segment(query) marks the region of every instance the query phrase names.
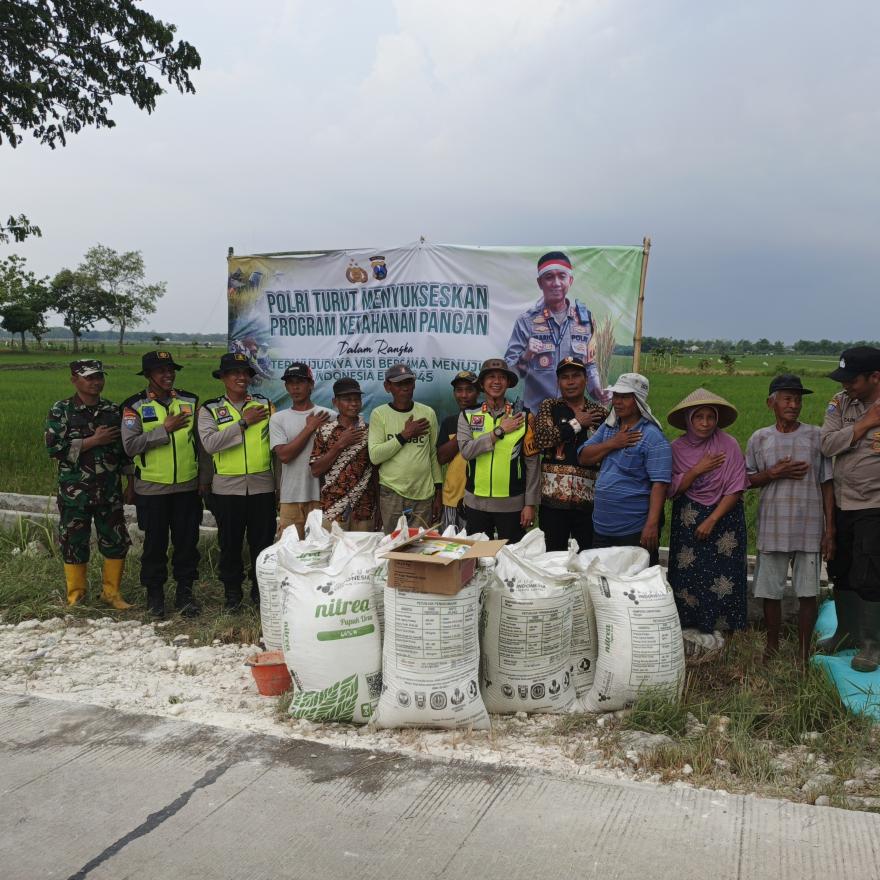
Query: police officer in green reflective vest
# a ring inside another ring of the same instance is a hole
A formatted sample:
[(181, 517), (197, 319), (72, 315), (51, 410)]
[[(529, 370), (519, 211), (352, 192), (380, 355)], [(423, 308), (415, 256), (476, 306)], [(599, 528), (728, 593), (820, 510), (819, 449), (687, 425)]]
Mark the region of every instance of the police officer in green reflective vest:
[(459, 417), (457, 435), (459, 452), (468, 464), (464, 500), (464, 515), (468, 533), (486, 533), (491, 539), (497, 531), (498, 538), (514, 543), (521, 540), (526, 530), (533, 525), (536, 506), (540, 499), (540, 463), (535, 442), (533, 421), (528, 411), (518, 411), (505, 397), (507, 390), (517, 384), (518, 378), (502, 358), (490, 358), (483, 363), (478, 379), (485, 401), (480, 407), (463, 411)]
[(219, 576), (224, 586), (226, 608), (234, 611), (242, 605), (244, 570), (242, 558), (242, 543), (246, 534), (250, 556), (251, 599), (259, 607), (259, 592), (255, 570), (257, 555), (274, 541), (276, 521), (275, 477), (273, 471), (269, 435), (269, 419), (275, 408), (267, 397), (247, 392), (255, 372), (245, 354), (229, 352), (221, 356), (220, 367), (212, 373), (225, 385), (225, 395), (206, 401), (199, 410), (198, 431), (203, 450), (212, 458), (213, 468), (211, 509), (217, 521), (220, 552)]
[(123, 403), (122, 424), (122, 440), (126, 453), (133, 459), (135, 467), (135, 501), (139, 526), (144, 533), (140, 580), (146, 590), (148, 610), (156, 618), (164, 618), (169, 532), (173, 547), (172, 570), (176, 584), (175, 607), (183, 616), (194, 617), (200, 610), (193, 596), (193, 586), (198, 574), (199, 553), (198, 544), (202, 505), (198, 490), (198, 453), (194, 422), (198, 404), (197, 394), (174, 388), (176, 372), (182, 369), (168, 351), (152, 351), (143, 355), (140, 374), (148, 380), (148, 388), (133, 395)]
[(120, 439), (120, 411), (117, 405), (101, 397), (105, 382), (105, 372), (101, 361), (85, 359), (70, 363), (71, 379), (75, 392), (73, 396), (55, 403), (48, 414), (45, 429), (45, 442), (49, 456), (58, 462), (58, 481), (59, 539), (66, 580), (68, 605), (76, 605), (86, 596), (92, 522), (94, 522), (99, 549), (104, 558), (102, 600), (119, 610), (132, 608), (120, 595), (120, 585), (130, 540), (124, 519), (121, 474), (131, 468)]

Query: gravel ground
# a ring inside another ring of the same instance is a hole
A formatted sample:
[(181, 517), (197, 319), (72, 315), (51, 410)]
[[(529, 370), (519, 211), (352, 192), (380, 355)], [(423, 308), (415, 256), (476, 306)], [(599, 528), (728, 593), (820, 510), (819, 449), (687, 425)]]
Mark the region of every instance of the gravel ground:
[[(126, 712), (172, 717), (237, 730), (304, 739), (343, 747), (356, 746), (383, 752), (399, 752), (445, 760), (454, 759), (496, 764), (501, 763), (567, 775), (590, 775), (660, 783), (660, 775), (643, 769), (644, 758), (653, 749), (673, 742), (663, 735), (619, 730), (624, 711), (587, 719), (565, 734), (556, 730), (561, 716), (533, 715), (493, 716), (492, 731), (374, 730), (349, 724), (308, 722), (276, 717), (277, 698), (259, 696), (245, 660), (260, 646), (235, 644), (197, 645), (184, 635), (169, 641), (162, 624), (67, 617), (0, 625), (0, 691), (9, 694), (26, 694), (104, 706)], [(880, 783), (880, 768), (862, 765), (853, 780), (836, 779), (808, 744), (778, 753), (780, 779), (774, 791), (795, 800), (872, 809), (880, 809), (880, 798), (874, 796)], [(671, 778), (668, 772), (664, 781), (675, 786), (690, 785), (691, 768), (687, 764)], [(846, 799), (835, 795), (846, 791)]]

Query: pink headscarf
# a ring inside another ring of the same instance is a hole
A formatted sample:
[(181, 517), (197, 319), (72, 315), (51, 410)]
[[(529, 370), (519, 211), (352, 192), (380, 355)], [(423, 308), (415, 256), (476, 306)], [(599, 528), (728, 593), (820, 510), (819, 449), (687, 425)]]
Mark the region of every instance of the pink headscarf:
[(721, 466), (698, 477), (685, 492), (686, 496), (698, 504), (709, 506), (717, 504), (723, 496), (743, 491), (749, 487), (744, 456), (736, 440), (718, 428), (706, 439), (699, 438), (692, 428), (693, 414), (702, 406), (695, 406), (687, 412), (687, 432), (671, 443), (673, 457), (672, 478), (668, 493), (670, 498), (676, 495), (683, 476), (707, 454), (725, 453), (726, 457)]

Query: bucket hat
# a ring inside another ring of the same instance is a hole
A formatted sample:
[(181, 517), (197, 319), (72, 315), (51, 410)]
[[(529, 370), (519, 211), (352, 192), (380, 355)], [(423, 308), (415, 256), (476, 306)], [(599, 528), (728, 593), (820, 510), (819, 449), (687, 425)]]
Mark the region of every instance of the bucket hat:
[(154, 369), (169, 366), (178, 371), (184, 368), (183, 366), (175, 363), (170, 352), (161, 350), (147, 352), (142, 357), (141, 369), (136, 375), (144, 376), (150, 371)]
[(491, 371), (501, 371), (507, 375), (509, 384), (508, 387), (513, 389), (518, 383), (519, 377), (509, 367), (506, 361), (502, 358), (490, 358), (483, 362), (477, 381), (481, 389), (485, 374)]
[(247, 356), (239, 352), (227, 352), (222, 355), (218, 369), (212, 371), (212, 376), (217, 379), (220, 379), (222, 374), (232, 370), (244, 368), (249, 370), (251, 376), (253, 377), (256, 373)]
[[(653, 414), (647, 400), (650, 385), (648, 378), (638, 373), (622, 373), (611, 387), (607, 389), (607, 394), (633, 394), (642, 417), (652, 422), (662, 430), (660, 423)], [(612, 406), (605, 424), (614, 427), (617, 423), (617, 415)]]
[(722, 429), (729, 426), (736, 420), (738, 413), (737, 409), (729, 402), (715, 393), (702, 388), (699, 388), (689, 394), (672, 409), (666, 417), (670, 425), (683, 431), (687, 431), (687, 411), (697, 407), (706, 406), (715, 408), (718, 413), (718, 428)]

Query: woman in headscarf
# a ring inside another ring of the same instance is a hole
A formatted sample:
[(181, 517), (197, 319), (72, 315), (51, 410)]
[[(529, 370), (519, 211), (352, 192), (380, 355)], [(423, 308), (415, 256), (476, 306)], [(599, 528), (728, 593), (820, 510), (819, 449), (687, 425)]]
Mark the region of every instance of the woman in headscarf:
[(694, 627), (706, 632), (745, 629), (747, 594), (747, 537), (742, 494), (749, 486), (743, 454), (736, 440), (722, 430), (737, 419), (737, 409), (720, 396), (701, 388), (690, 394), (669, 412), (667, 422), (686, 433), (672, 442), (673, 466), (669, 495), (673, 499), (668, 576), (674, 592), (682, 627)]

